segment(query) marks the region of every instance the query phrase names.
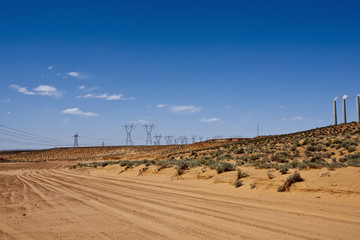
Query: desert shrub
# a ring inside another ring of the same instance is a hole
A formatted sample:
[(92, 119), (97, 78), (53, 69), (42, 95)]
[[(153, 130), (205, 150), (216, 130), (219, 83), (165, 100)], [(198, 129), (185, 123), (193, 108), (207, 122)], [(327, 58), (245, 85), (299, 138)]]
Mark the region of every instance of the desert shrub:
[(349, 166), (360, 167), (360, 152), (355, 152), (357, 153), (349, 154), (346, 156), (347, 161), (347, 165)]
[(122, 166), (123, 167), (128, 165), (131, 161), (129, 160), (125, 160), (120, 162), (120, 166)]
[(333, 162), (329, 164), (328, 167), (329, 170), (335, 170), (337, 168), (341, 168), (347, 166), (343, 163), (339, 162)]
[(134, 166), (134, 162), (130, 161), (129, 161), (126, 166), (125, 169), (126, 170), (133, 167)]
[(250, 183), (250, 188), (253, 189), (256, 187), (256, 183)]
[(286, 174), (288, 172), (288, 168), (285, 166), (284, 166), (280, 168), (279, 172), (282, 174)]
[(278, 152), (274, 154), (272, 154), (270, 158), (272, 160), (270, 161), (281, 163), (285, 163), (290, 161), (288, 159), (290, 155), (289, 152), (283, 151), (282, 152)]
[(298, 146), (295, 144), (293, 144), (290, 149), (292, 151), (296, 151)]
[(275, 178), (275, 175), (270, 171), (268, 171), (267, 174), (268, 178), (271, 179)]
[(241, 154), (245, 153), (245, 152), (244, 148), (240, 148), (238, 149), (237, 149), (233, 151), (235, 155), (236, 154)]
[(217, 157), (217, 161), (220, 161), (227, 160), (231, 159), (231, 155), (227, 154), (226, 155), (222, 155)]
[(307, 145), (306, 151), (313, 152), (317, 151), (317, 147), (314, 145), (309, 145), (308, 147)]
[(138, 173), (138, 177), (139, 176), (143, 173), (148, 169), (147, 165), (146, 167), (141, 168)]
[(189, 169), (188, 162), (184, 160), (180, 160), (178, 163), (177, 167), (176, 168), (177, 172), (179, 176), (183, 174), (186, 169), (187, 171), (188, 167)]
[(218, 164), (216, 168), (216, 170), (218, 174), (229, 171), (234, 171), (235, 169), (235, 165), (231, 163), (227, 162), (222, 162), (218, 163)]
[(303, 179), (300, 174), (300, 173), (296, 171), (288, 177), (284, 184), (279, 186), (277, 191), (280, 192), (288, 191), (291, 185), (296, 182), (300, 182), (304, 180)]
[(306, 167), (306, 164), (297, 160), (295, 160), (291, 162), (286, 165), (290, 168), (294, 168), (303, 169)]
[(249, 175), (247, 172), (243, 171), (240, 169), (238, 169), (237, 175), (237, 179), (241, 179), (242, 178), (250, 176)]
[(356, 151), (356, 146), (350, 146), (347, 148), (348, 152), (352, 152)]
[(243, 185), (242, 181), (238, 179), (234, 182), (235, 189), (236, 188), (237, 188)]

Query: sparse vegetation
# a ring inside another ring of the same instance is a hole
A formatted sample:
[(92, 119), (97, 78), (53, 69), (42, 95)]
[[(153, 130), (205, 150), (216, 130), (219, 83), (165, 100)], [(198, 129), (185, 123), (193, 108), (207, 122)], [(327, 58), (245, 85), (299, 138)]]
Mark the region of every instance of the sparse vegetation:
[(290, 175), (286, 180), (284, 184), (278, 187), (278, 192), (281, 192), (288, 191), (291, 185), (294, 183), (303, 181), (302, 177), (301, 177), (299, 172), (296, 171)]

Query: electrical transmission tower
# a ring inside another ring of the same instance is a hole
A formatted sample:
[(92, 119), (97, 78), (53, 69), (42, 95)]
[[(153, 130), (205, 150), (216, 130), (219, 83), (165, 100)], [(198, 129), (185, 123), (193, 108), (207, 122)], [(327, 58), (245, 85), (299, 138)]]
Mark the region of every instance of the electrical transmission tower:
[(188, 137), (186, 136), (182, 136), (180, 137), (181, 139), (181, 144), (187, 144), (188, 142)]
[(174, 138), (174, 140), (175, 144), (179, 144), (180, 142), (180, 137), (176, 138)]
[(152, 134), (151, 136), (152, 131), (155, 127), (155, 125), (153, 124), (147, 125), (149, 124), (145, 124), (144, 127), (144, 128), (146, 131), (147, 132), (146, 145), (152, 145)]
[(192, 135), (191, 140), (192, 138), (192, 143), (195, 143), (197, 135), (196, 137), (196, 135)]
[(134, 124), (129, 125), (125, 124), (123, 127), (125, 130), (127, 134), (126, 141), (126, 145), (133, 145), (133, 142), (131, 136), (132, 131), (135, 127)]
[(166, 136), (165, 137), (166, 145), (171, 145), (172, 144), (173, 136), (168, 136), (170, 135)]
[(160, 141), (162, 137), (162, 135), (154, 135), (155, 140), (154, 145), (161, 145)]
[(200, 142), (202, 141), (203, 137), (199, 136), (198, 138)]
[(73, 147), (79, 147), (78, 142), (78, 137), (79, 137), (78, 133), (75, 133), (74, 136), (74, 143)]

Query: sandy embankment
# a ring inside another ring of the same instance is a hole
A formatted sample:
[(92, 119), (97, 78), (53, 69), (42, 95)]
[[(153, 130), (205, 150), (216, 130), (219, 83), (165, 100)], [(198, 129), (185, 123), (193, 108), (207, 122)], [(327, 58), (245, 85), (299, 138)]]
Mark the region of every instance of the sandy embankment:
[[(286, 178), (276, 172), (276, 179), (266, 179), (266, 170), (244, 169), (251, 175), (243, 181), (245, 185), (237, 189), (230, 184), (234, 179), (237, 172), (229, 172), (218, 175), (208, 171), (202, 173), (199, 168), (193, 169), (179, 178), (173, 169), (165, 169), (158, 173), (154, 173), (155, 167), (151, 167), (139, 177), (138, 172), (141, 166), (119, 174), (122, 168), (115, 166), (108, 166), (103, 169), (77, 169), (73, 170), (63, 167), (64, 163), (42, 163), (4, 164), (0, 165), (0, 239), (223, 239), (357, 239), (360, 234), (360, 174), (358, 168), (339, 169), (330, 172), (330, 176), (320, 177), (322, 170), (301, 171), (304, 182), (296, 183), (288, 193), (277, 193), (276, 188)], [(256, 187), (252, 190), (249, 183), (255, 183)]]

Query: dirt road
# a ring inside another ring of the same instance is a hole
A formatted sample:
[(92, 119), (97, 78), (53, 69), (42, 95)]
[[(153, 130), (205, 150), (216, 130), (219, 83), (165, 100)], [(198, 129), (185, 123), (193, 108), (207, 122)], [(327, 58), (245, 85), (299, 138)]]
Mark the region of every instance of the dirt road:
[(247, 194), (219, 185), (212, 187), (206, 184), (183, 181), (173, 182), (144, 177), (128, 178), (118, 174), (96, 174), (92, 172), (69, 169), (55, 164), (49, 167), (44, 163), (44, 167), (13, 167), (2, 165), (0, 171), (0, 239), (172, 239), (357, 239), (360, 235), (360, 205), (346, 199), (318, 198), (306, 195), (254, 192)]

